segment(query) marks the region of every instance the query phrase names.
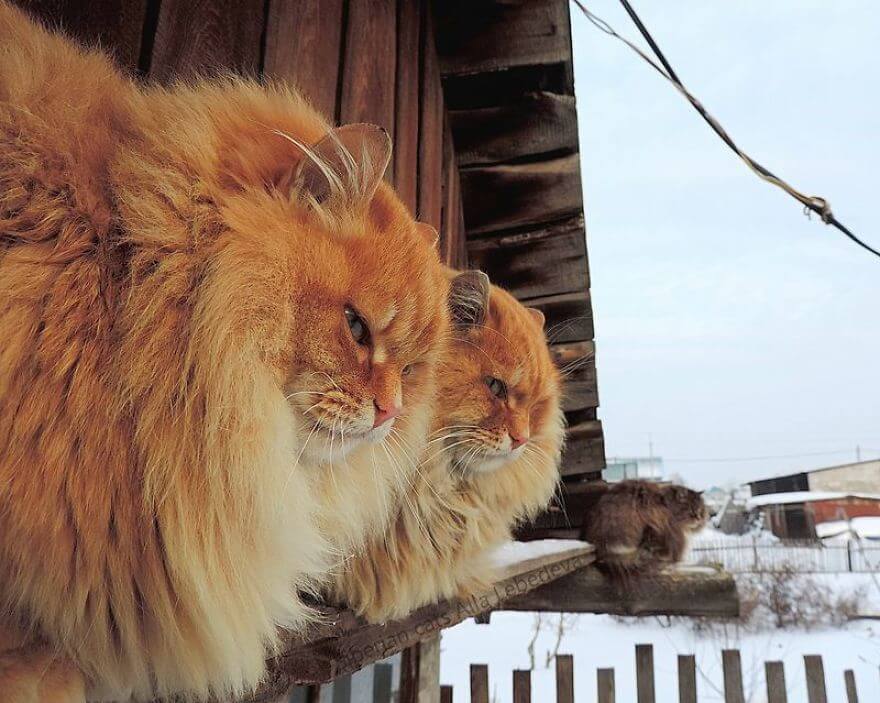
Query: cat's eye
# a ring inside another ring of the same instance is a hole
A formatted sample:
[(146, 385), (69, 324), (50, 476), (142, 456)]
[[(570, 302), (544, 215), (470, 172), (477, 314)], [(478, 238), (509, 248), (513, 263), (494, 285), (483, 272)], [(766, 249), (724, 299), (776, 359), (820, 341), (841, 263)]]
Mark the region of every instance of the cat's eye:
[(490, 391), (496, 398), (503, 399), (507, 397), (507, 387), (504, 382), (497, 378), (489, 376), (485, 378), (485, 382)]
[(370, 337), (369, 329), (367, 324), (359, 314), (350, 307), (345, 307), (345, 313), (346, 319), (353, 338), (356, 343), (360, 345), (364, 345), (368, 344)]
[(413, 371), (414, 370), (414, 366), (413, 364), (409, 364), (405, 366), (404, 366), (402, 370), (402, 376), (406, 377), (410, 375)]

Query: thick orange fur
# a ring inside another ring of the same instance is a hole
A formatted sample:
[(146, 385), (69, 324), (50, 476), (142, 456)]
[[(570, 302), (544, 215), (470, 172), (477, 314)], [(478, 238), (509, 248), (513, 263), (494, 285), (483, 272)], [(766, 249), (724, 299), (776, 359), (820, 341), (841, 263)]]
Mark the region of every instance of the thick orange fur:
[[(422, 457), (414, 485), (401, 499), (389, 532), (349, 560), (333, 586), (333, 597), (348, 604), (374, 622), (400, 617), (418, 607), (445, 597), (472, 595), (495, 578), (486, 552), (509, 539), (511, 529), (518, 520), (531, 518), (546, 506), (558, 482), (558, 464), (563, 438), (559, 375), (550, 357), (544, 333), (534, 315), (503, 290), (492, 287), (487, 314), (483, 323), (456, 333), (445, 348), (440, 364), (434, 438)], [(495, 453), (504, 451), (509, 433), (519, 431), (531, 435), (522, 452), (506, 461)], [(487, 388), (486, 377), (502, 378), (509, 388), (506, 400), (497, 399)]]
[[(56, 657), (69, 657), (93, 686), (118, 697), (168, 695), (233, 697), (258, 685), (279, 624), (301, 626), (312, 616), (295, 591), (315, 587), (336, 555), (318, 527), (316, 461), (298, 462), (314, 429), (370, 422), (374, 398), (401, 397), (415, 407), (431, 384), (431, 350), (445, 331), (445, 280), (436, 255), (391, 190), (382, 184), (366, 209), (356, 201), (321, 204), (290, 187), (304, 156), (298, 144), (316, 144), (330, 127), (292, 91), (233, 79), (164, 89), (140, 89), (118, 74), (107, 59), (42, 30), (0, 0), (0, 625), (17, 628)], [(387, 352), (380, 362), (353, 342), (342, 309), (351, 303), (370, 321)], [(417, 365), (412, 379), (399, 379), (407, 364)]]

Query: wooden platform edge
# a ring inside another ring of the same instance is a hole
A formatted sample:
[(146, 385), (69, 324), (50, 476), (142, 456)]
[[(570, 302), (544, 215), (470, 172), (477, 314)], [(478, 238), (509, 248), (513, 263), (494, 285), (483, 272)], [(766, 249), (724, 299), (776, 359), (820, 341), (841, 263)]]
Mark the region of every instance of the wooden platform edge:
[(369, 624), (346, 610), (322, 609), (323, 622), (317, 624), (305, 638), (289, 637), (285, 651), (272, 660), (268, 678), (256, 693), (242, 700), (251, 703), (274, 701), (295, 685), (321, 684), (358, 670), (371, 663), (381, 660), (464, 620), (489, 611), (501, 609), (504, 602), (551, 584), (556, 580), (583, 569), (594, 562), (592, 546), (574, 543), (578, 545), (564, 551), (531, 558), (500, 568), (500, 578), (489, 589), (468, 599), (445, 601), (418, 609), (404, 619), (382, 624)]
[(593, 566), (588, 566), (529, 592), (506, 601), (499, 610), (550, 612), (602, 613), (629, 616), (662, 615), (701, 617), (737, 617), (739, 613), (739, 600), (735, 580), (730, 573), (711, 567), (684, 565), (662, 571), (625, 590), (619, 589), (612, 584)]

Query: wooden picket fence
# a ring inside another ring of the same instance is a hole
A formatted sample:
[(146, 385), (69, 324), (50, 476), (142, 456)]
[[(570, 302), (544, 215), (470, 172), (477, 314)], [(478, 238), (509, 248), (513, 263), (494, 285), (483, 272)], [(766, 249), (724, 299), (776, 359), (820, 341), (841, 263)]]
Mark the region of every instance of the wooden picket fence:
[[(637, 703), (655, 703), (655, 692), (653, 646), (648, 643), (635, 646)], [(722, 662), (725, 703), (745, 703), (741, 657), (739, 649), (722, 650)], [(808, 703), (827, 703), (826, 680), (822, 657), (817, 655), (805, 655), (805, 664)], [(698, 703), (697, 688), (696, 660), (694, 655), (678, 655), (678, 703)], [(556, 655), (556, 703), (574, 703), (574, 661), (572, 655)], [(787, 703), (786, 682), (783, 662), (768, 660), (765, 664), (766, 686), (768, 703)], [(470, 668), (470, 703), (489, 703), (488, 666), (483, 664), (472, 664)], [(596, 679), (598, 703), (615, 703), (615, 672), (613, 668), (598, 668)], [(531, 703), (531, 671), (516, 669), (513, 673), (513, 703)], [(859, 703), (854, 672), (847, 669), (844, 673), (847, 703)], [(440, 703), (453, 703), (453, 686), (441, 686)]]

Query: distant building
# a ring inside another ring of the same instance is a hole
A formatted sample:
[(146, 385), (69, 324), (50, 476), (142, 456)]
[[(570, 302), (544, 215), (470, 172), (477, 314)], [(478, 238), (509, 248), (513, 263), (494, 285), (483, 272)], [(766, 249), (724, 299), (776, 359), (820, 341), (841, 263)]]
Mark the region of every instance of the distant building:
[(665, 471), (662, 457), (611, 457), (607, 459), (606, 467), (602, 475), (605, 480), (611, 482), (621, 481), (627, 479), (643, 479), (661, 481), (665, 480)]
[(755, 496), (749, 500), (747, 506), (751, 513), (762, 515), (765, 527), (778, 537), (784, 539), (814, 539), (824, 535), (825, 530), (816, 527), (828, 523), (846, 522), (855, 518), (880, 517), (880, 493), (857, 493), (814, 491), (795, 491), (784, 493), (772, 493)]
[(835, 466), (797, 473), (778, 476), (750, 482), (752, 496), (803, 491), (814, 491), (861, 492), (880, 493), (880, 460), (871, 460)]

